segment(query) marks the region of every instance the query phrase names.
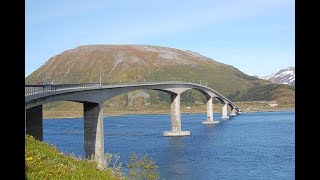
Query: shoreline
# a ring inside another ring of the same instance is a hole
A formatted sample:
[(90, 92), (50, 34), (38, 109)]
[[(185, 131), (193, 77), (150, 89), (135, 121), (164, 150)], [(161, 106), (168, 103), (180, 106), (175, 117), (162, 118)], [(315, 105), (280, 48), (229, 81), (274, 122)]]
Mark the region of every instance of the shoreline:
[[(129, 115), (153, 115), (166, 114), (170, 114), (170, 112), (160, 111), (129, 111), (131, 112), (125, 111), (109, 111), (108, 113), (104, 113), (104, 117), (122, 116)], [(59, 119), (63, 118), (66, 119), (83, 118), (83, 114), (82, 116), (67, 116), (65, 117), (60, 115), (65, 113), (61, 112), (50, 112), (51, 116), (43, 116), (43, 119), (46, 120), (55, 119)], [(265, 112), (278, 112), (295, 111), (295, 108), (283, 108), (279, 109), (262, 109), (256, 110), (242, 111), (242, 113), (246, 113)], [(204, 114), (207, 112), (205, 111), (196, 111), (198, 110), (191, 112), (181, 112), (181, 114)], [(220, 112), (215, 112), (218, 113), (222, 113)]]

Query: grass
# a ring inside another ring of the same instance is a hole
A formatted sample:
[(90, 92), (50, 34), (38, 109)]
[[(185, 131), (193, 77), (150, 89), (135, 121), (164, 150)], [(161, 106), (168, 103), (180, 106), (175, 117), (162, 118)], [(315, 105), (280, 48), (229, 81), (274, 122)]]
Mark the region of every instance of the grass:
[(82, 160), (71, 156), (67, 156), (62, 153), (60, 153), (56, 147), (53, 147), (48, 144), (36, 140), (32, 137), (27, 135), (25, 139), (25, 160), (26, 166), (25, 173), (26, 179), (100, 179), (113, 180), (124, 179), (120, 176), (114, 175), (111, 168), (106, 168), (102, 170), (97, 168), (97, 163), (93, 161), (89, 160)]

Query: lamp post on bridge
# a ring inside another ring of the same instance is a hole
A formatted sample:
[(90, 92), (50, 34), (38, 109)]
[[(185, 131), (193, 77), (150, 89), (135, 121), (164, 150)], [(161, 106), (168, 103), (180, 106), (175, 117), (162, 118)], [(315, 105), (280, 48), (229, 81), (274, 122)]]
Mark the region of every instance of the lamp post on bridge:
[(101, 88), (101, 65), (100, 67), (100, 79), (99, 84)]

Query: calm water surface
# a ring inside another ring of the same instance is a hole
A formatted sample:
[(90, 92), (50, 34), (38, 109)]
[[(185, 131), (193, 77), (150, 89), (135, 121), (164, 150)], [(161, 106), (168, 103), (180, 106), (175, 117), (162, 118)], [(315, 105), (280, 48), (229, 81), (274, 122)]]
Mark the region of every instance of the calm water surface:
[[(191, 131), (191, 136), (183, 137), (163, 137), (163, 131), (171, 130), (171, 124), (170, 115), (130, 115), (107, 117), (104, 118), (105, 141), (105, 152), (119, 154), (124, 167), (128, 160), (131, 152), (142, 156), (146, 154), (154, 160), (159, 167), (160, 174), (161, 178), (170, 179), (205, 179), (203, 180), (213, 179), (295, 179), (295, 112), (257, 112), (255, 113), (246, 113), (224, 120), (221, 119), (221, 114), (214, 114), (214, 119), (220, 121), (220, 124), (210, 125), (202, 125), (201, 122), (206, 119), (206, 114), (182, 114), (182, 130), (187, 130)], [(84, 156), (83, 127), (83, 118), (73, 118), (71, 119), (49, 119), (44, 121), (44, 141), (54, 145), (67, 154), (73, 153), (77, 156)]]

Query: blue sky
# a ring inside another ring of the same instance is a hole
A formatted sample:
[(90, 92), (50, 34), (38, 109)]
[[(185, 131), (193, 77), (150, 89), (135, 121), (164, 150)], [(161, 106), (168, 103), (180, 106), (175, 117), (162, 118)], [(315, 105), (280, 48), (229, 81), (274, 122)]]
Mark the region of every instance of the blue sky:
[(25, 29), (25, 77), (40, 67), (51, 57), (81, 45), (96, 44), (141, 44), (162, 46), (194, 51), (223, 63), (231, 65), (245, 73), (251, 75), (266, 76), (288, 66), (295, 66), (295, 7), (294, 0), (198, 0), (163, 0), (159, 1), (141, 0), (56, 0), (52, 1), (44, 0), (26, 0)]

